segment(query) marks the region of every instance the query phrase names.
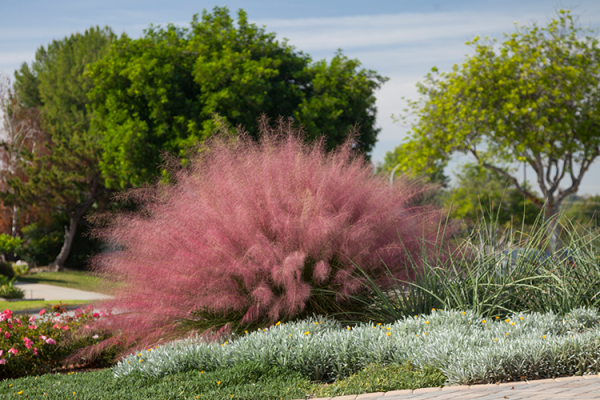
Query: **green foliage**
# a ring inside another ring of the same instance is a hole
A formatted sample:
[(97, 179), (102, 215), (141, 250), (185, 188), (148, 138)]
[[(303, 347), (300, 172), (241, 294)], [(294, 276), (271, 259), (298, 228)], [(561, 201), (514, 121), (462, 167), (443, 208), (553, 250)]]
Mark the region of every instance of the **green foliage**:
[(425, 388), (430, 387), (442, 387), (446, 381), (446, 378), (440, 370), (430, 367), (426, 367), (422, 369), (418, 369), (407, 362), (403, 364), (377, 365), (370, 365), (357, 373), (348, 377), (318, 389), (315, 394), (317, 397), (330, 397), (357, 394), (379, 392), (386, 392), (396, 390)]
[(0, 262), (0, 276), (4, 276), (10, 279), (14, 278), (15, 276), (15, 272), (12, 266), (9, 262)]
[(37, 203), (64, 214), (70, 221), (68, 233), (65, 237), (65, 251), (54, 261), (62, 268), (70, 250), (68, 238), (74, 237), (78, 222), (90, 207), (102, 205), (102, 195), (106, 194), (100, 174), (101, 138), (98, 133), (90, 129), (91, 116), (88, 110), (89, 100), (87, 95), (93, 84), (92, 80), (86, 75), (89, 65), (103, 57), (107, 52), (115, 37), (110, 29), (97, 27), (53, 42), (47, 48), (39, 47), (35, 60), (29, 67), (25, 62), (16, 74), (15, 88), (21, 98), (40, 110), (42, 117), (42, 126), (48, 135), (48, 141), (45, 146), (37, 146), (36, 151), (29, 155), (25, 170), (28, 180), (12, 180), (11, 185), (25, 204)]
[[(53, 262), (63, 245), (65, 232), (65, 228), (69, 223), (67, 216), (63, 214), (54, 214), (49, 222), (40, 221), (26, 226), (22, 228), (22, 234), (24, 241), (22, 256), (29, 264), (40, 266), (46, 266)], [(89, 256), (100, 251), (100, 245), (99, 241), (89, 236), (89, 227), (85, 225), (80, 225), (73, 242), (73, 247), (64, 265), (68, 268), (77, 269), (86, 269)]]
[[(2, 330), (0, 337), (0, 348), (3, 352), (0, 356), (0, 362), (4, 362), (0, 370), (0, 379), (4, 379), (46, 373), (62, 366), (63, 359), (78, 349), (107, 338), (110, 334), (106, 332), (96, 332), (84, 327), (93, 319), (93, 310), (89, 306), (85, 311), (77, 310), (74, 317), (64, 316), (64, 307), (59, 305), (54, 307), (45, 314), (39, 317), (22, 314), (15, 315), (9, 310), (5, 310), (0, 319), (0, 326)], [(104, 365), (116, 355), (115, 349), (108, 349), (102, 356), (95, 360), (97, 365)], [(57, 319), (53, 313), (62, 314)], [(93, 360), (83, 360), (89, 362)]]
[(163, 151), (182, 156), (187, 147), (204, 142), (218, 127), (214, 115), (232, 126), (241, 126), (253, 136), (257, 136), (256, 120), (262, 113), (271, 118), (292, 118), (303, 126), (310, 138), (325, 134), (330, 150), (341, 143), (355, 124), (360, 124), (360, 134), (356, 142), (366, 154), (373, 148), (378, 130), (375, 126), (375, 103), (374, 92), (386, 79), (371, 71), (360, 69), (360, 63), (337, 53), (330, 64), (323, 61), (312, 64), (310, 58), (287, 44), (278, 42), (274, 34), (249, 23), (245, 12), (240, 10), (236, 24), (226, 8), (216, 7), (211, 14), (205, 11), (199, 20), (196, 15), (188, 29), (169, 25), (165, 28), (151, 26), (139, 40), (123, 36), (114, 44), (108, 55), (91, 68), (90, 75), (95, 84), (89, 95), (93, 101), (94, 127), (103, 137), (102, 171), (110, 187), (140, 186), (158, 175)]
[(564, 204), (565, 211), (564, 216), (572, 221), (576, 221), (584, 225), (589, 225), (596, 228), (600, 227), (600, 195), (594, 195), (596, 196), (573, 197), (566, 200)]
[(19, 299), (24, 297), (24, 293), (22, 289), (14, 286), (13, 283), (15, 278), (10, 279), (4, 275), (0, 275), (0, 297), (8, 299)]
[(497, 172), (482, 167), (476, 164), (467, 163), (456, 175), (456, 184), (442, 194), (443, 204), (451, 209), (450, 217), (466, 220), (471, 224), (486, 218), (485, 214), (489, 214), (501, 226), (511, 226), (520, 227), (524, 224), (530, 226), (534, 224), (539, 215), (540, 211), (532, 202), (516, 191), (510, 181)]
[(560, 225), (564, 247), (550, 252), (550, 240), (546, 234), (548, 222), (536, 223), (527, 233), (510, 228), (502, 231), (496, 221), (482, 220), (473, 230), (467, 239), (461, 242), (449, 253), (443, 249), (424, 255), (423, 261), (414, 259), (409, 269), (414, 280), (396, 280), (392, 290), (384, 292), (371, 281), (366, 285), (369, 294), (356, 300), (367, 306), (357, 315), (356, 320), (376, 320), (390, 322), (412, 315), (424, 313), (431, 309), (470, 310), (489, 318), (509, 313), (528, 312), (555, 312), (562, 315), (568, 314), (572, 309), (583, 307), (597, 308), (600, 304), (600, 241), (597, 230), (570, 225), (568, 221)]
[(23, 239), (6, 234), (0, 234), (0, 252), (6, 256), (11, 256), (14, 254), (20, 254), (22, 247), (23, 243)]
[(385, 173), (389, 176), (395, 168), (394, 179), (402, 174), (406, 174), (412, 178), (420, 179), (437, 184), (443, 189), (447, 188), (450, 178), (443, 172), (447, 165), (447, 160), (433, 160), (431, 165), (424, 169), (422, 168), (413, 169), (410, 165), (411, 161), (409, 156), (404, 148), (405, 144), (401, 144), (392, 151), (386, 153), (383, 164), (377, 167), (377, 173)]
[[(511, 163), (526, 161), (536, 172), (548, 215), (554, 215), (560, 202), (567, 196), (577, 191), (581, 180), (589, 166), (600, 153), (600, 93), (597, 89), (600, 84), (600, 48), (593, 31), (577, 27), (569, 11), (560, 11), (558, 17), (545, 26), (518, 26), (516, 32), (506, 36), (503, 42), (482, 40), (478, 37), (467, 43), (474, 46), (476, 52), (449, 72), (439, 73), (435, 67), (417, 87), (422, 99), (408, 102), (417, 119), (410, 138), (403, 146), (403, 169), (430, 171), (436, 163), (446, 161), (455, 152), (471, 153), (482, 166), (500, 173), (507, 177), (517, 189), (540, 207), (542, 204), (532, 192), (521, 187), (505, 166)], [(571, 176), (572, 184), (566, 189), (559, 189), (560, 182), (566, 176)]]

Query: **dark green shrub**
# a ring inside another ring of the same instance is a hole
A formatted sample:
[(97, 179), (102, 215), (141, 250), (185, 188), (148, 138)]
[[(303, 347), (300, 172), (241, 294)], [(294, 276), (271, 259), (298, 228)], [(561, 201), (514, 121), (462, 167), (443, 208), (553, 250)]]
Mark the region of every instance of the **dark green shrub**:
[(15, 274), (14, 270), (12, 266), (9, 262), (0, 262), (0, 276), (2, 276), (6, 277), (10, 279), (14, 278)]
[[(22, 257), (31, 265), (43, 266), (48, 265), (53, 262), (60, 251), (64, 242), (64, 228), (69, 222), (66, 216), (54, 215), (50, 223), (35, 223), (27, 226), (22, 229), (22, 234), (25, 241), (23, 248)], [(73, 242), (69, 256), (65, 263), (65, 267), (73, 269), (84, 269), (87, 264), (87, 260), (90, 255), (97, 253), (100, 249), (98, 241), (87, 236), (89, 228), (85, 224), (80, 224)]]

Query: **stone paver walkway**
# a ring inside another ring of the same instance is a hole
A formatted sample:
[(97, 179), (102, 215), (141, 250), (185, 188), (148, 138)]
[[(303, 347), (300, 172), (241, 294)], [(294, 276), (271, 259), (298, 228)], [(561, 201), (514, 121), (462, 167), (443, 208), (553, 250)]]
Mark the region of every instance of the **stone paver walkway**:
[(414, 390), (402, 390), (383, 393), (371, 393), (359, 395), (342, 396), (330, 398), (321, 398), (317, 400), (396, 400), (413, 399), (417, 400), (426, 399), (446, 400), (471, 399), (483, 400), (494, 399), (533, 399), (537, 400), (550, 399), (600, 399), (600, 375), (588, 375), (586, 376), (564, 377), (559, 378), (497, 384), (464, 386), (448, 386), (441, 388), (427, 388)]

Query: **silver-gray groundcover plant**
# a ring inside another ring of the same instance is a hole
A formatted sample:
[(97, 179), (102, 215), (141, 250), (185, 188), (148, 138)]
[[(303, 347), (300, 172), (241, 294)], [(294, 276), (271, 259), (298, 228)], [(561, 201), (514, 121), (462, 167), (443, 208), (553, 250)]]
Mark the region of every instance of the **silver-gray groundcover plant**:
[(600, 313), (596, 310), (579, 308), (562, 317), (552, 313), (518, 314), (487, 320), (471, 312), (434, 310), (428, 315), (420, 315), (390, 324), (364, 324), (350, 328), (330, 319), (316, 317), (293, 323), (275, 325), (268, 329), (247, 333), (220, 343), (208, 343), (199, 339), (174, 342), (161, 347), (141, 350), (123, 360), (112, 368), (116, 377), (134, 374), (157, 377), (193, 369), (209, 371), (233, 366), (242, 362), (258, 362), (278, 365), (301, 373), (313, 380), (329, 380), (345, 378), (372, 363), (381, 364), (411, 362), (418, 367), (429, 365), (441, 369), (448, 379), (447, 384), (471, 384), (518, 380), (522, 377), (529, 379), (596, 373), (600, 372)]

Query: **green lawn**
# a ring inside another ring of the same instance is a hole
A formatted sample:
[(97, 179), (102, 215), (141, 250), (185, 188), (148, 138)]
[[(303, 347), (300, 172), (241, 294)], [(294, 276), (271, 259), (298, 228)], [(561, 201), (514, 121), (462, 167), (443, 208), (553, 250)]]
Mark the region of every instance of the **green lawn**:
[(46, 284), (71, 288), (102, 293), (114, 285), (109, 282), (87, 272), (81, 271), (74, 271), (44, 272), (20, 277), (16, 280), (20, 282)]
[(70, 306), (81, 305), (85, 305), (91, 302), (88, 300), (59, 300), (47, 301), (42, 300), (38, 301), (16, 301), (10, 302), (4, 301), (0, 301), (0, 311), (8, 309), (14, 312), (19, 311), (31, 309), (36, 309), (49, 308), (56, 304), (63, 303), (61, 304)]

